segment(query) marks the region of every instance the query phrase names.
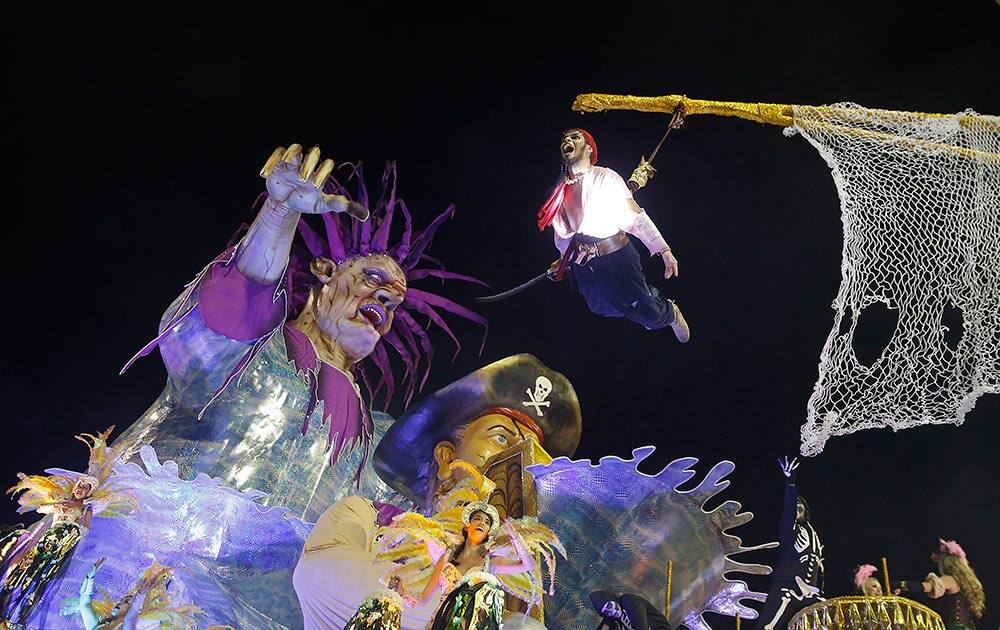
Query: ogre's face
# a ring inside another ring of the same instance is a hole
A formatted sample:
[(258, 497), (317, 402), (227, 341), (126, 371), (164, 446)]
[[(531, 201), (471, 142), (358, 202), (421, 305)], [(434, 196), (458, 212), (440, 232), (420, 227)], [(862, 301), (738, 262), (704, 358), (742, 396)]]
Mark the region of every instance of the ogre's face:
[(325, 258), (319, 258), (313, 261), (311, 268), (320, 283), (313, 291), (311, 303), (312, 314), (324, 335), (341, 348), (350, 362), (360, 361), (373, 352), (376, 344), (392, 327), (395, 309), (405, 300), (406, 280), (404, 273), (395, 261), (385, 255), (375, 254), (346, 261), (338, 265)]

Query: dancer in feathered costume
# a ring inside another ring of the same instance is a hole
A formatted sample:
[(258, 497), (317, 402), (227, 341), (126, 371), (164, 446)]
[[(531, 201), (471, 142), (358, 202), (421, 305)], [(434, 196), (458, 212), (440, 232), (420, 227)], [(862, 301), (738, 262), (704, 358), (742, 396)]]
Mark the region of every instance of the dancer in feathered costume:
[(108, 447), (107, 440), (114, 426), (97, 435), (83, 434), (75, 437), (89, 446), (90, 454), (87, 474), (60, 469), (47, 469), (48, 475), (19, 475), (20, 482), (9, 489), (7, 493), (20, 494), (18, 513), (35, 511), (46, 516), (22, 536), (5, 560), (0, 597), (3, 619), (16, 623), (24, 623), (34, 605), (43, 594), (47, 585), (60, 573), (76, 545), (87, 533), (93, 517), (122, 517), (133, 513), (139, 506), (128, 494), (118, 489), (112, 476), (112, 470), (119, 458), (120, 449)]
[[(195, 626), (194, 616), (202, 612), (196, 605), (173, 605), (167, 590), (173, 575), (172, 569), (154, 561), (142, 574), (135, 584), (117, 601), (107, 596), (95, 599), (93, 595), (95, 576), (104, 560), (102, 557), (85, 577), (80, 587), (80, 597), (64, 601), (59, 613), (66, 616), (80, 614), (85, 630), (102, 630), (114, 628), (125, 630), (135, 630), (140, 619), (164, 630), (193, 630)], [(143, 599), (140, 606), (135, 602), (138, 598)]]
[(392, 590), (380, 591), (365, 601), (347, 626), (347, 630), (395, 630), (399, 628), (399, 613), (403, 605), (427, 602), (436, 597), (441, 601), (429, 630), (492, 630), (502, 628), (506, 592), (526, 602), (529, 611), (541, 602), (544, 586), (540, 567), (534, 557), (539, 554), (545, 561), (550, 577), (554, 577), (556, 551), (565, 557), (565, 551), (554, 533), (531, 517), (502, 520), (496, 508), (487, 502), (495, 485), (465, 461), (451, 462), (451, 470), (466, 475), (441, 501), (439, 511), (429, 518), (411, 511), (397, 516), (391, 525), (375, 533), (380, 549), (377, 560), (395, 563), (386, 580)]

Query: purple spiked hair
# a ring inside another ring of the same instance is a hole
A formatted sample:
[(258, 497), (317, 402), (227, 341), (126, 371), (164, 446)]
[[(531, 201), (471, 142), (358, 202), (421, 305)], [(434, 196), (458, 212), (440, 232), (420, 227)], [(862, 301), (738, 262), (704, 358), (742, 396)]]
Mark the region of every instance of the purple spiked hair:
[[(346, 180), (357, 180), (357, 194), (353, 196), (337, 178), (330, 178), (325, 187), (325, 192), (344, 195), (368, 207), (371, 217), (364, 223), (333, 213), (321, 215), (323, 231), (317, 231), (302, 218), (298, 226), (302, 241), (291, 253), (287, 277), (287, 293), (289, 297), (289, 320), (294, 319), (301, 311), (316, 280), (308, 267), (314, 258), (324, 256), (339, 264), (357, 257), (378, 253), (392, 258), (404, 272), (408, 285), (404, 301), (396, 311), (394, 326), (381, 338), (369, 358), (354, 367), (355, 376), (365, 383), (371, 402), (384, 389), (384, 406), (388, 405), (398, 386), (402, 388), (404, 406), (408, 406), (414, 394), (420, 391), (428, 378), (434, 350), (427, 330), (434, 324), (450, 337), (455, 346), (454, 359), (461, 349), (461, 343), (442, 315), (442, 311), (474, 322), (485, 328), (480, 353), (485, 343), (488, 321), (482, 316), (445, 297), (409, 286), (411, 282), (431, 277), (443, 280), (457, 280), (487, 286), (476, 278), (445, 270), (441, 263), (427, 254), (437, 230), (444, 222), (454, 216), (455, 206), (451, 204), (422, 230), (414, 229), (412, 217), (404, 201), (397, 196), (397, 170), (394, 162), (387, 162), (381, 180), (381, 196), (371, 204), (360, 163), (341, 165), (350, 171)], [(398, 384), (390, 362), (387, 346), (397, 354), (404, 367), (403, 375)], [(391, 235), (397, 215), (403, 216), (402, 231), (397, 242), (392, 243)], [(370, 377), (365, 368), (368, 363), (376, 370), (377, 380)], [(428, 318), (424, 326), (418, 320), (420, 316)]]

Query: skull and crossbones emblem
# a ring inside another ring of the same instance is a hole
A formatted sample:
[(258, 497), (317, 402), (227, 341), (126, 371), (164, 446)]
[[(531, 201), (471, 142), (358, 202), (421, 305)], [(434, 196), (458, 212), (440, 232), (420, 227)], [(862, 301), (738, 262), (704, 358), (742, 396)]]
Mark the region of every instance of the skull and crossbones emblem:
[(526, 389), (529, 400), (521, 402), (524, 407), (534, 407), (535, 413), (540, 417), (544, 416), (541, 407), (550, 407), (551, 402), (546, 399), (552, 391), (552, 383), (546, 376), (540, 376), (536, 379), (534, 390), (530, 389)]

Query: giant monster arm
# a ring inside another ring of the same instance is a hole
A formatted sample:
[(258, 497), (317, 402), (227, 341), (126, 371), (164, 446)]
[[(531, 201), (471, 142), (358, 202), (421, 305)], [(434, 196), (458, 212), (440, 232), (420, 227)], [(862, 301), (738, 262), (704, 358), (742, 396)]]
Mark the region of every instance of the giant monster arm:
[(261, 175), (266, 178), (268, 197), (244, 239), (236, 260), (237, 268), (241, 274), (261, 284), (274, 284), (279, 281), (287, 265), (291, 246), (301, 214), (347, 213), (360, 220), (368, 220), (368, 211), (365, 207), (342, 196), (325, 194), (322, 189), (334, 167), (334, 162), (328, 158), (320, 164), (320, 151), (316, 146), (303, 158), (301, 145), (293, 144), (288, 148), (278, 147), (262, 169)]
[[(277, 147), (260, 173), (265, 178), (268, 197), (246, 236), (235, 251), (229, 250), (212, 261), (169, 309), (160, 323), (160, 334), (137, 353), (123, 368), (123, 372), (138, 359), (160, 346), (167, 369), (172, 378), (185, 378), (189, 374), (201, 374), (194, 367), (210, 370), (222, 365), (232, 367), (242, 353), (224, 357), (204, 351), (215, 343), (213, 338), (218, 335), (241, 342), (254, 342), (274, 331), (283, 323), (286, 315), (285, 302), (278, 285), (288, 264), (291, 246), (301, 214), (320, 214), (332, 212), (345, 212), (358, 219), (367, 220), (368, 209), (340, 195), (328, 195), (322, 189), (335, 166), (332, 160), (320, 161), (319, 148), (314, 148), (303, 158), (301, 145), (293, 144), (289, 148)], [(190, 314), (205, 325), (193, 324), (185, 335), (173, 335), (173, 330)], [(198, 331), (206, 327), (211, 334), (207, 337)], [(208, 363), (200, 365), (203, 354)]]

